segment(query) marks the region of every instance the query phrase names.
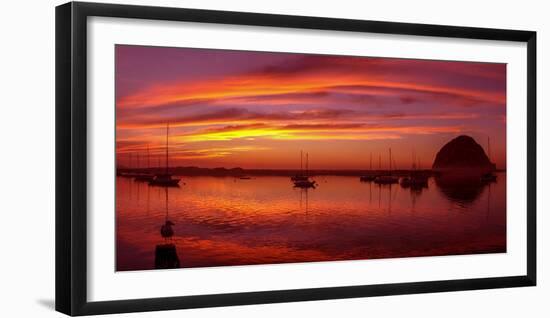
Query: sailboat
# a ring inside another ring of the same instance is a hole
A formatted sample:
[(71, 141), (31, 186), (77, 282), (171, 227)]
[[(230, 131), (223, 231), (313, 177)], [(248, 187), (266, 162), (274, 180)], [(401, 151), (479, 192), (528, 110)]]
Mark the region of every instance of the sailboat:
[[(126, 171), (122, 171), (127, 169), (129, 168), (125, 168), (119, 167), (117, 166), (116, 172), (116, 176), (119, 177), (128, 177), (127, 173)], [(118, 161), (118, 156), (119, 156), (117, 153), (117, 163)], [(131, 159), (130, 162), (131, 164)]]
[(168, 144), (169, 128), (169, 124), (167, 124), (166, 129), (166, 146), (165, 165), (165, 169), (164, 173), (160, 173), (155, 175), (152, 180), (149, 181), (149, 184), (155, 186), (175, 187), (179, 186), (180, 178), (173, 178), (172, 174), (169, 173), (168, 158), (168, 151), (169, 149)]
[(307, 181), (308, 177), (303, 174), (303, 152), (301, 149), (300, 154), (300, 172), (297, 174), (291, 177), (291, 181), (295, 182), (298, 181)]
[(401, 179), (400, 185), (405, 188), (410, 187), (414, 189), (419, 189), (424, 188), (428, 186), (428, 176), (422, 173), (417, 169), (419, 165), (417, 162), (416, 154), (413, 151), (412, 162), (412, 169), (408, 176)]
[[(143, 173), (140, 173), (140, 174), (136, 176), (134, 180), (138, 182), (150, 182), (154, 179), (154, 175), (149, 172), (150, 170), (150, 159), (149, 146), (147, 146), (147, 172)], [(139, 166), (139, 162), (138, 160), (138, 164)]]
[[(480, 177), (481, 182), (495, 182), (497, 181), (497, 177), (492, 171), (484, 174)], [(487, 141), (488, 141), (487, 145), (488, 149), (487, 150), (487, 155), (490, 163), (491, 161), (490, 143), (490, 139), (489, 136)]]
[(491, 172), (483, 174), (480, 178), (481, 182), (496, 182), (497, 180), (497, 176)]
[(391, 148), (389, 148), (389, 174), (376, 177), (374, 180), (375, 183), (380, 184), (394, 184), (399, 182), (399, 177), (395, 176), (392, 175), (392, 157)]
[(360, 181), (363, 182), (369, 182), (374, 181), (374, 180), (376, 177), (372, 170), (372, 152), (370, 155), (370, 163), (369, 174), (365, 174), (367, 175), (360, 176)]
[[(129, 156), (129, 169), (127, 170), (131, 170), (123, 174), (123, 176), (130, 178), (134, 178), (138, 176), (138, 173), (134, 170), (136, 170), (136, 168), (134, 168), (132, 157), (133, 159), (132, 153), (130, 153)], [(139, 152), (137, 155), (137, 161), (139, 167)]]
[(305, 175), (303, 179), (295, 180), (294, 183), (294, 187), (303, 188), (315, 188), (316, 184), (316, 182), (312, 180), (309, 179), (308, 163), (308, 155), (306, 152), (306, 171)]

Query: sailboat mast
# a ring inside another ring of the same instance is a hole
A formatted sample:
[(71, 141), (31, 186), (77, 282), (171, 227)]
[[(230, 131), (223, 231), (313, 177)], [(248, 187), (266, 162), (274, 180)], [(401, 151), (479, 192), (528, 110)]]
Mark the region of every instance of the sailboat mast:
[(370, 154), (370, 170), (372, 170), (372, 151)]
[(303, 150), (301, 150), (300, 153), (300, 174), (303, 174)]
[(147, 144), (147, 170), (151, 169), (150, 168), (150, 154), (149, 147)]
[(379, 170), (381, 170), (381, 155), (379, 152), (379, 160), (378, 161), (379, 165), (378, 166)]
[(308, 163), (308, 153), (306, 153), (306, 176), (309, 176)]
[(489, 161), (491, 161), (491, 157), (490, 142), (490, 137), (487, 138), (488, 150), (488, 157)]
[(389, 148), (389, 169), (391, 175), (392, 165), (392, 159), (391, 148)]
[(168, 143), (169, 127), (169, 123), (167, 123), (166, 130), (166, 141), (165, 158), (165, 173), (168, 174)]

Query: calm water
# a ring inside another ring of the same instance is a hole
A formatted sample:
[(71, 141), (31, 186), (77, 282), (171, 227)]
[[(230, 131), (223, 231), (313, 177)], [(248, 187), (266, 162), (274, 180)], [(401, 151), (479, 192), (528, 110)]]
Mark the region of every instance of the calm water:
[[(254, 177), (250, 180), (214, 177), (182, 177), (182, 185), (178, 188), (166, 188), (154, 187), (125, 178), (117, 177), (116, 209), (117, 223), (117, 270), (133, 270), (154, 269), (157, 246), (175, 246), (181, 267), (198, 267), (255, 264), (342, 260), (501, 252), (506, 252), (506, 175), (500, 172), (497, 183), (473, 186), (441, 184), (430, 178), (428, 187), (416, 192), (398, 185), (380, 186), (373, 183), (360, 183), (357, 177), (322, 176), (314, 178), (320, 185), (315, 189), (306, 190), (294, 188), (288, 177)], [(167, 219), (173, 222), (174, 236), (169, 239), (161, 238), (160, 229)]]

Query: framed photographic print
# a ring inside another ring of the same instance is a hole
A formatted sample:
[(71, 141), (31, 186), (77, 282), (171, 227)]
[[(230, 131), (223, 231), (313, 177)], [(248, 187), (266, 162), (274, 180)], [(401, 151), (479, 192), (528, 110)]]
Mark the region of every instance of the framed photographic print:
[(71, 2), (56, 8), (56, 310), (71, 315), (83, 315), (450, 291), (536, 285), (536, 142), (536, 32), (524, 31), (154, 7)]

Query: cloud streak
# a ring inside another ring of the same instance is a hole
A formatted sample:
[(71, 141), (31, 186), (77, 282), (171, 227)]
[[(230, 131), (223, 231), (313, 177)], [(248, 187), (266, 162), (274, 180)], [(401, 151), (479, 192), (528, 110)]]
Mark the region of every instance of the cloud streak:
[[(278, 122), (282, 121), (293, 122), (332, 122), (339, 120), (349, 122), (367, 122), (389, 120), (431, 120), (435, 121), (440, 120), (463, 120), (479, 118), (479, 114), (466, 113), (462, 112), (452, 113), (423, 113), (409, 114), (401, 112), (377, 112), (359, 111), (348, 109), (313, 109), (282, 112), (261, 113), (248, 110), (245, 108), (227, 108), (229, 109), (215, 110), (207, 113), (178, 116), (173, 116), (169, 118), (170, 123), (172, 127), (189, 127), (210, 125), (237, 124), (248, 124), (260, 122)], [(118, 120), (117, 129), (134, 129), (161, 128), (165, 127), (167, 120), (153, 115), (130, 118), (129, 120)]]
[(440, 94), (449, 94), (471, 99), (501, 103), (505, 101), (503, 90), (505, 83), (502, 79), (505, 74), (505, 66), (501, 64), (391, 59), (309, 55), (300, 55), (302, 57), (291, 59), (288, 63), (263, 67), (259, 70), (212, 79), (192, 82), (187, 81), (166, 83), (156, 83), (144, 90), (120, 98), (116, 103), (122, 108), (131, 106), (138, 107), (160, 105), (177, 102), (186, 102), (196, 100), (214, 100), (236, 98), (270, 98), (273, 102), (277, 96), (284, 100), (286, 96), (294, 100), (313, 95), (321, 96), (335, 89), (355, 88), (374, 94), (394, 93), (391, 89)]
[(460, 126), (445, 126), (441, 127), (429, 126), (393, 126), (371, 125), (353, 123), (341, 124), (311, 124), (269, 125), (261, 123), (254, 124), (226, 126), (219, 128), (211, 128), (196, 132), (179, 135), (174, 138), (181, 142), (226, 141), (239, 139), (252, 140), (264, 139), (281, 140), (358, 140), (389, 139), (400, 139), (402, 134), (413, 134), (424, 135), (436, 133), (458, 133), (462, 130)]

